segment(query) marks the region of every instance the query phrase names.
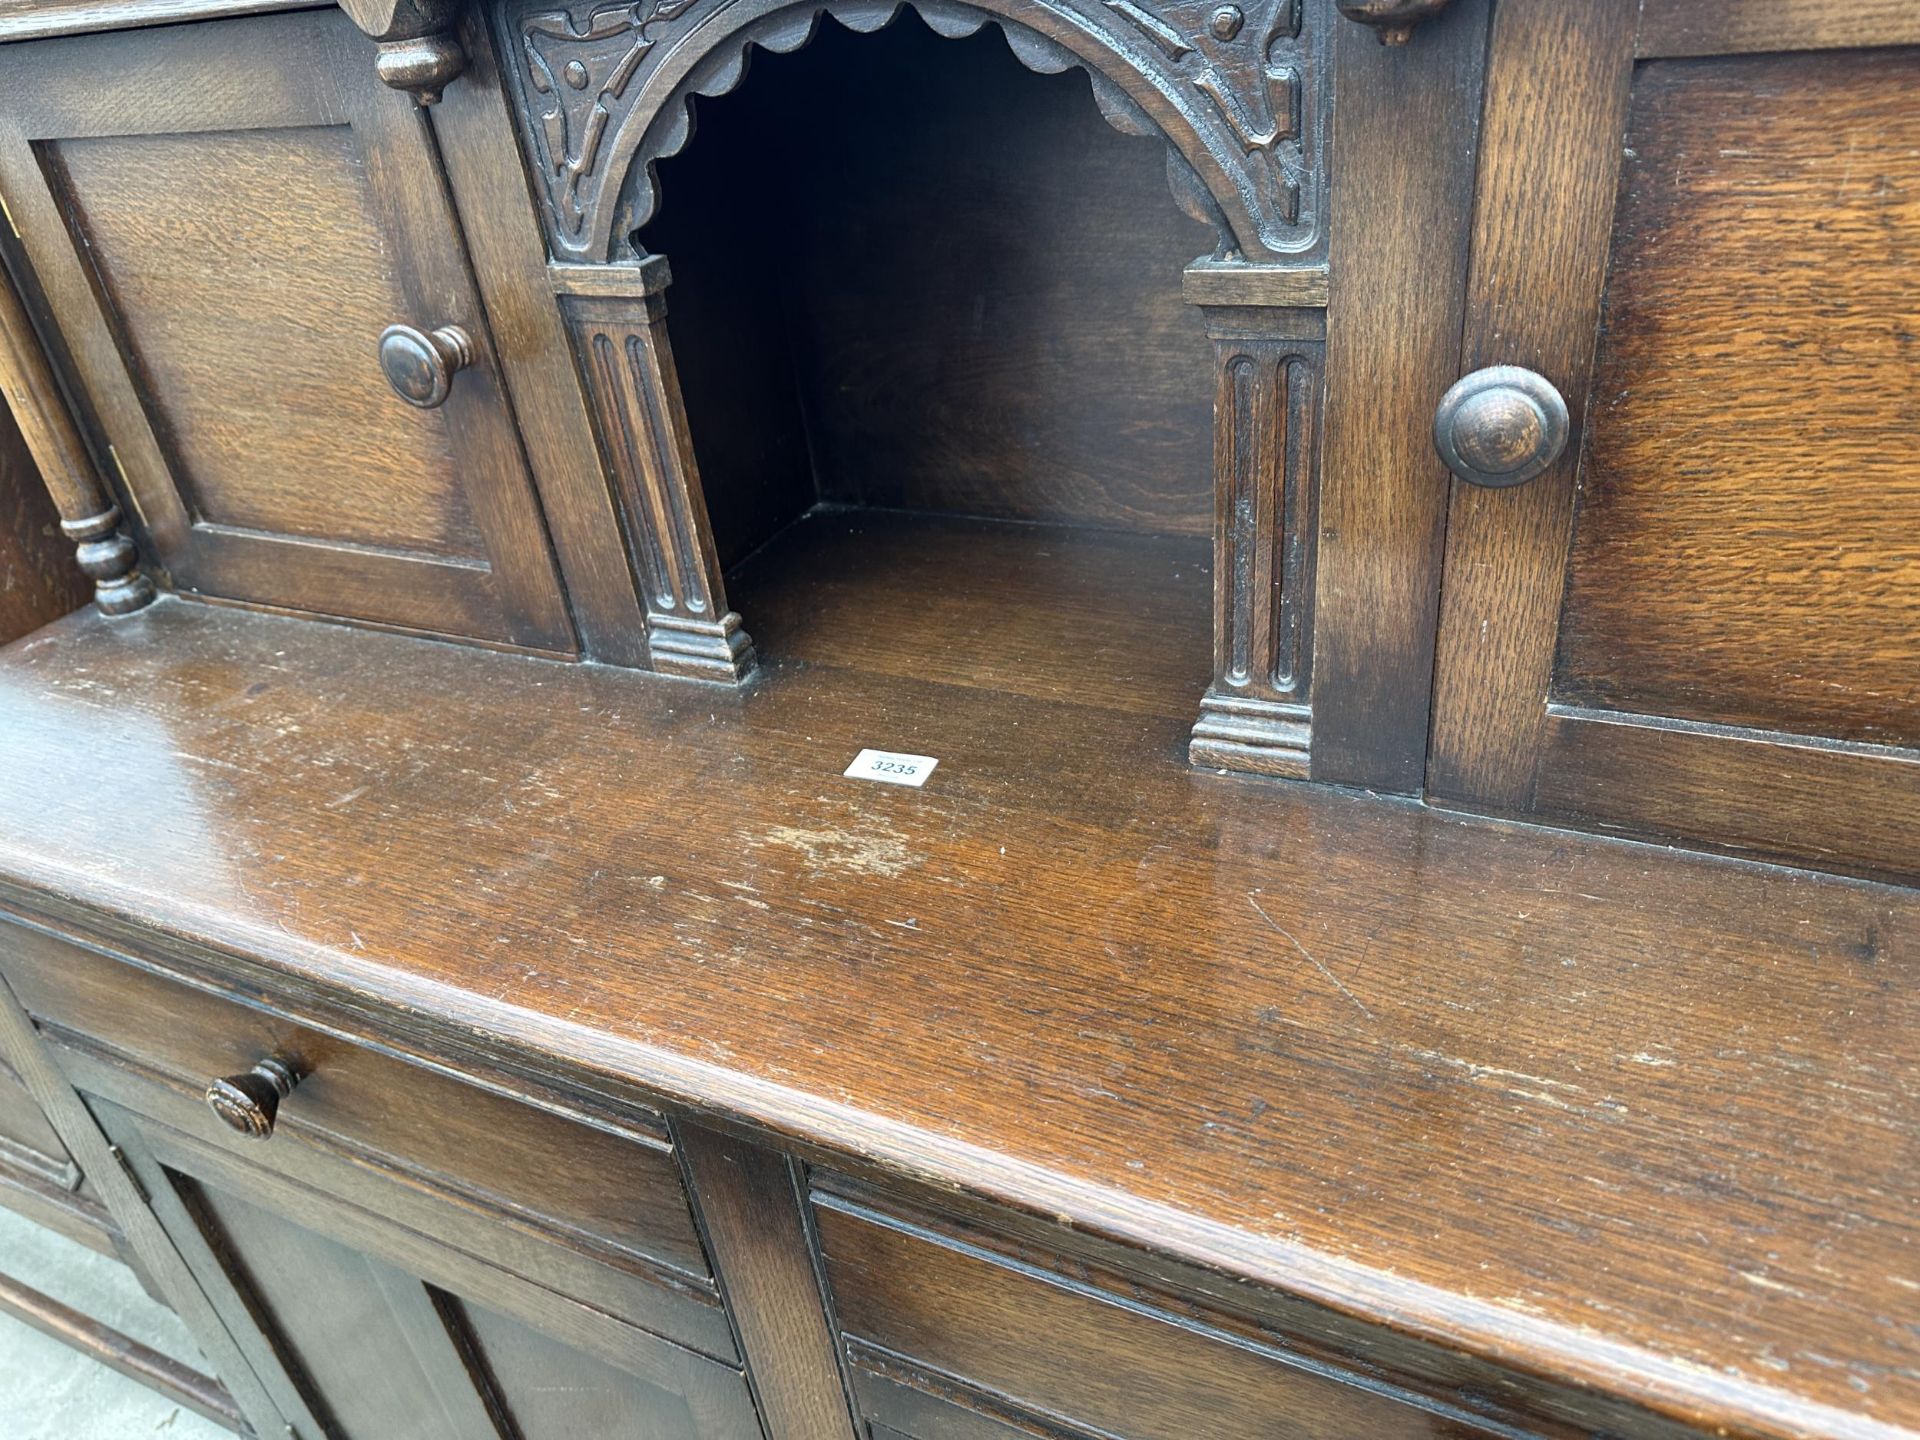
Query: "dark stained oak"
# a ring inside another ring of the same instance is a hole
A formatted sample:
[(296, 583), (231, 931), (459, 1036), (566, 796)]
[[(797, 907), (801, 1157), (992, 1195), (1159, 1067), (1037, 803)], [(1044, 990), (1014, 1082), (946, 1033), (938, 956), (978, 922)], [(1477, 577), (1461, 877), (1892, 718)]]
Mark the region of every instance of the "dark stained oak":
[(908, 683), (923, 681), (1112, 710), (1190, 719), (1207, 680), (1211, 557), (1205, 540), (821, 506), (791, 527), (729, 576), (733, 599), (752, 616), (761, 652), (791, 661), (848, 667)]
[[(1920, 21), (1886, 0), (915, 0), (663, 0), (654, 6), (391, 0), (239, 16), (233, 0), (0, 0), (0, 383), (99, 603), (0, 649), (0, 1201), (121, 1255), (190, 1325), (252, 1433), (312, 1440), (1018, 1440), (1465, 1440), (1920, 1440), (1914, 1177), (1920, 1173), (1920, 891), (1920, 801), (1909, 294)], [(1449, 385), (1486, 367), (1560, 407), (1444, 413)], [(868, 746), (936, 757), (921, 789), (845, 777)], [(0, 1304), (138, 1369), (114, 1338), (0, 1288)], [(413, 346), (382, 375), (381, 336)]]
[(46, 0), (0, 0), (0, 39), (10, 40), (56, 34), (75, 33), (225, 15), (300, 8), (304, 0), (158, 0)]
[(1566, 395), (1577, 432), (1563, 457), (1535, 480), (1507, 492), (1456, 484), (1450, 511), (1427, 778), (1430, 799), (1900, 880), (1920, 875), (1920, 763), (1913, 608), (1920, 595), (1919, 517), (1906, 294), (1920, 212), (1912, 202), (1911, 50), (1631, 62), (1637, 6), (1509, 2), (1494, 20), (1463, 368), (1501, 362), (1535, 367)]
[[(0, 114), (0, 178), (16, 230), (147, 540), (177, 586), (218, 597), (571, 654), (576, 640), (433, 137), (410, 102), (373, 78), (370, 43), (336, 12), (318, 11), (99, 37), (66, 37), (0, 48), (0, 88), (14, 98)], [(393, 323), (459, 327), (471, 338), (474, 357), (439, 410), (418, 411), (391, 393), (375, 356), (382, 330)]]
[(678, 1396), (659, 1383), (628, 1372), (600, 1356), (561, 1343), (521, 1323), (478, 1306), (443, 1297), (458, 1325), (470, 1334), (477, 1360), (513, 1423), (515, 1440), (580, 1440), (584, 1437), (636, 1435), (663, 1440), (756, 1440), (760, 1433), (739, 1375), (712, 1367), (702, 1373), (706, 1383)]
[(1576, 431), (1557, 463), (1523, 486), (1495, 490), (1454, 480), (1446, 530), (1446, 569), (1431, 683), (1433, 722), (1426, 762), (1428, 791), (1441, 799), (1526, 810), (1532, 794), (1574, 507), (1584, 398), (1608, 253), (1607, 238), (1632, 71), (1634, 0), (1602, 0), (1570, 9), (1554, 0), (1512, 0), (1495, 17), (1490, 44), (1481, 162), (1474, 199), (1474, 259), (1468, 281), (1458, 374), (1497, 364), (1519, 365), (1540, 373), (1568, 399)]
[[(1262, 1282), (1405, 1331), (1747, 1435), (1870, 1435), (1920, 1428), (1908, 1261), (1916, 1138), (1913, 976), (1920, 901), (1896, 889), (1435, 813), (1414, 806), (1189, 773), (1178, 764), (1186, 721), (778, 659), (746, 696), (166, 601), (129, 623), (69, 618), (0, 661), (1, 871), (9, 898), (67, 926), (105, 927), (174, 966), (292, 993), (350, 995), (367, 1023), (453, 1055), (516, 1055), (592, 1087), (625, 1084), (1152, 1250)], [(942, 758), (922, 791), (840, 779), (855, 749), (875, 742)], [(83, 763), (127, 777), (114, 814), (76, 799), (61, 779)]]
[(56, 1065), (6, 983), (0, 975), (0, 1048), (17, 1068), (28, 1090), (97, 1184), (101, 1193), (124, 1227), (128, 1258), (151, 1293), (178, 1312), (220, 1377), (233, 1405), (257, 1435), (284, 1433), (285, 1417), (253, 1371), (242, 1345), (220, 1325), (214, 1309), (147, 1204), (148, 1199), (99, 1126), (98, 1121)]
[(823, 1302), (796, 1164), (783, 1156), (694, 1125), (679, 1125), (674, 1134), (734, 1324), (768, 1440), (851, 1440), (853, 1422), (834, 1355), (834, 1343)]
[(1289, 1364), (1252, 1342), (1233, 1343), (1201, 1311), (1167, 1311), (1008, 1265), (966, 1246), (946, 1243), (874, 1212), (832, 1201), (817, 1207), (824, 1265), (844, 1334), (1096, 1433), (1124, 1434), (1132, 1440), (1177, 1440), (1198, 1433), (1222, 1440), (1250, 1440), (1291, 1431), (1334, 1440), (1442, 1437), (1457, 1440), (1494, 1434), (1461, 1414), (1436, 1414), (1406, 1401)]
[(1635, 83), (1609, 287), (1591, 397), (1583, 488), (1560, 635), (1554, 695), (1568, 703), (1888, 745), (1920, 745), (1920, 356), (1912, 298), (1920, 282), (1920, 50), (1749, 57), (1643, 65)]
[(75, 562), (71, 545), (60, 536), (58, 516), (25, 443), (4, 404), (0, 402), (0, 639), (13, 640), (87, 602), (91, 589)]
[(1920, 12), (1907, 0), (1643, 0), (1636, 52), (1643, 58), (1920, 44)]
[(568, 333), (545, 285), (546, 258), (511, 132), (511, 120), (485, 25), (471, 15), (459, 34), (470, 66), (434, 109), (433, 124), (501, 365), (581, 640), (590, 656), (608, 663), (637, 666), (645, 656), (640, 600), (623, 542), (619, 512), (592, 441), (590, 417), (572, 371)]
[[(284, 1412), (345, 1419), (346, 1440), (383, 1440), (389, 1433), (444, 1433), (443, 1416), (459, 1440), (491, 1434), (478, 1410), (496, 1414), (516, 1405), (518, 1382), (544, 1356), (554, 1384), (622, 1391), (623, 1427), (678, 1440), (748, 1440), (756, 1426), (741, 1372), (545, 1288), (539, 1267), (508, 1253), (479, 1260), (447, 1245), (432, 1225), (407, 1221), (250, 1162), (264, 1147), (235, 1154), (203, 1128), (196, 1136), (144, 1113), (155, 1092), (113, 1081), (119, 1100), (99, 1096), (96, 1071), (74, 1071), (176, 1247)], [(547, 1417), (586, 1409), (534, 1394), (527, 1419), (537, 1432), (519, 1440), (545, 1440)], [(305, 1419), (300, 1433), (338, 1433)], [(519, 1337), (524, 1353), (500, 1356)]]
[[(156, 593), (152, 579), (142, 571), (135, 543), (122, 529), (123, 512), (110, 496), (57, 381), (44, 342), (28, 306), (24, 282), (0, 265), (0, 420), (0, 481), (39, 492), (59, 515), (59, 532), (76, 543), (72, 564), (95, 581), (95, 601), (105, 613), (124, 614), (143, 607)], [(10, 567), (44, 568), (47, 542), (18, 528), (35, 524), (46, 507), (26, 501), (7, 518)], [(16, 620), (24, 607), (48, 604), (58, 589), (35, 595), (17, 576), (7, 589), (15, 592), (6, 604)]]
[(1392, 793), (1417, 792), (1424, 766), (1447, 501), (1447, 472), (1431, 446), (1432, 408), (1456, 378), (1482, 85), (1477, 59), (1485, 50), (1489, 7), (1480, 0), (1459, 0), (1402, 46), (1383, 46), (1368, 27), (1342, 22), (1335, 38), (1335, 77), (1341, 99), (1334, 140), (1335, 203), (1330, 221), (1330, 297), (1313, 652), (1315, 685), (1312, 778)]
[(615, 1131), (603, 1117), (553, 1114), (180, 985), (35, 932), (10, 934), (6, 946), (8, 979), (30, 1014), (69, 1033), (83, 1031), (93, 1047), (164, 1076), (189, 1093), (204, 1091), (210, 1080), (270, 1055), (282, 1058), (298, 1078), (294, 1092), (282, 1098), (271, 1146), (261, 1148), (261, 1159), (310, 1143), (401, 1174), (416, 1188), (437, 1190), (613, 1265), (697, 1285), (711, 1279), (674, 1158), (659, 1117), (633, 1117)]
[[(660, 164), (661, 211), (641, 240), (673, 263), (672, 318), (695, 434), (723, 554), (740, 555), (733, 536), (761, 525), (770, 470), (826, 499), (848, 503), (1204, 536), (1211, 525), (1211, 350), (1198, 313), (1182, 299), (1182, 270), (1215, 243), (1207, 229), (1183, 217), (1166, 190), (1164, 146), (1111, 132), (1081, 72), (1036, 77), (1024, 69), (996, 28), (959, 41), (938, 38), (910, 11), (878, 35), (857, 35), (832, 22), (798, 55), (757, 57), (739, 91), (700, 103), (697, 135), (684, 153)], [(797, 400), (804, 437), (779, 440)], [(789, 375), (765, 377), (768, 356), (788, 356)]]

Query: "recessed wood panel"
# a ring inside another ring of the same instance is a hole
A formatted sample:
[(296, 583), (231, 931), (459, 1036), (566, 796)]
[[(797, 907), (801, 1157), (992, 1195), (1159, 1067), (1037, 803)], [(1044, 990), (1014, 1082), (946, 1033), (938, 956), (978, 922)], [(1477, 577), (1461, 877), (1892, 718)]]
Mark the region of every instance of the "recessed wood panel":
[(577, 1437), (641, 1437), (654, 1440), (749, 1440), (761, 1432), (741, 1373), (718, 1365), (688, 1362), (679, 1391), (653, 1383), (479, 1306), (459, 1305), (458, 1314), (500, 1405), (511, 1415), (517, 1440), (573, 1440)]
[(420, 1325), (420, 1312), (429, 1312), (423, 1291), (413, 1311), (395, 1307), (395, 1295), (421, 1287), (403, 1273), (220, 1189), (177, 1179), (218, 1252), (227, 1256), (253, 1310), (333, 1440), (374, 1440), (403, 1435), (412, 1440), (481, 1440), (485, 1432), (467, 1427), (484, 1415), (482, 1398), (470, 1388), (446, 1385), (442, 1357), (448, 1342)]
[(1554, 697), (1610, 709), (1897, 745), (1920, 739), (1920, 429), (1920, 50), (1650, 62), (1636, 78)]
[(350, 127), (342, 125), (184, 135), (110, 136), (48, 142), (42, 160), (67, 200), (69, 221), (115, 321), (197, 520), (253, 530), (479, 559), (487, 553), (458, 482), (444, 412), (414, 410), (391, 394), (376, 360), (376, 342), (386, 325), (415, 318), (374, 210), (366, 160)]
[(67, 1189), (77, 1184), (79, 1178), (64, 1145), (12, 1066), (0, 1055), (0, 1174), (7, 1170), (24, 1171)]

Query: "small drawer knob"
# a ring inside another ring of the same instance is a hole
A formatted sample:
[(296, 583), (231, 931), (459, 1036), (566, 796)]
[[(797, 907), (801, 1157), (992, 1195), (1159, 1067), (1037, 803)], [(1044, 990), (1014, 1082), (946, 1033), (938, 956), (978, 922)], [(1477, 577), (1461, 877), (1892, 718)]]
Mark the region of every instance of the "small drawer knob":
[(265, 1139), (272, 1135), (279, 1104), (298, 1085), (301, 1075), (277, 1055), (260, 1060), (249, 1072), (216, 1079), (209, 1084), (205, 1096), (208, 1106), (221, 1121), (235, 1131), (250, 1138)]
[(424, 409), (436, 408), (448, 398), (455, 375), (474, 361), (474, 346), (469, 334), (458, 326), (446, 326), (427, 332), (402, 324), (390, 325), (381, 335), (378, 350), (381, 367), (393, 391), (408, 404)]
[(1433, 430), (1435, 445), (1450, 470), (1461, 480), (1485, 487), (1502, 488), (1523, 484), (1548, 468), (1565, 451), (1570, 427), (1568, 407), (1558, 389), (1539, 373), (1517, 366), (1493, 366), (1474, 371), (1455, 383), (1442, 398), (1436, 410)]

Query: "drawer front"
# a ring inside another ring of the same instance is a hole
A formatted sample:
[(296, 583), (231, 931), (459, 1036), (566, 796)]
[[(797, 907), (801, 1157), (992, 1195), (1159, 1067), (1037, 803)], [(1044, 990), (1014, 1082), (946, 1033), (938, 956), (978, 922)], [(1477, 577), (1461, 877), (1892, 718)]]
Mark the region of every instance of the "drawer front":
[[(0, 192), (148, 538), (180, 589), (568, 653), (575, 640), (431, 130), (410, 99), (377, 80), (374, 45), (333, 9), (0, 46)], [(405, 403), (387, 384), (379, 354), (388, 325), (464, 331), (469, 360), (436, 408)]]
[[(213, 1144), (421, 1228), (477, 1255), (536, 1276), (540, 1283), (724, 1359), (735, 1354), (666, 1128), (615, 1131), (533, 1106), (212, 995), (43, 933), (11, 926), (0, 931), (0, 966), (25, 1007), (56, 1042), (56, 1053), (78, 1084)], [(246, 1071), (270, 1053), (290, 1056), (306, 1074), (280, 1107), (273, 1135), (264, 1142), (237, 1137), (212, 1117), (198, 1097), (210, 1079)]]
[(815, 1211), (828, 1282), (864, 1416), (878, 1431), (935, 1440), (961, 1436), (991, 1440), (1050, 1425), (1132, 1440), (1269, 1440), (1278, 1435), (1311, 1435), (1317, 1440), (1385, 1440), (1389, 1437), (1462, 1437), (1492, 1434), (1463, 1416), (1438, 1413), (1399, 1395), (1338, 1376), (1212, 1325), (1204, 1311), (1189, 1307), (1181, 1313), (1012, 1262), (959, 1238), (842, 1198), (816, 1193)]

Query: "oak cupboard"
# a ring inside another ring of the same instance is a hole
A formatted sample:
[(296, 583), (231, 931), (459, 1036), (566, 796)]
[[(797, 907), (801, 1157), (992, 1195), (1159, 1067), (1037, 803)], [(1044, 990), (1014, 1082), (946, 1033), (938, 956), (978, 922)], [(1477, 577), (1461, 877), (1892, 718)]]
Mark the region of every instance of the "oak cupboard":
[[(0, 2), (0, 577), (0, 870), (0, 1201), (123, 1257), (193, 1331), (215, 1376), (168, 1364), (7, 1282), (0, 1302), (242, 1432), (313, 1440), (642, 1435), (684, 1440), (1269, 1440), (1281, 1436), (1894, 1436), (1920, 1433), (1910, 1205), (1920, 1146), (1914, 1004), (1920, 456), (1913, 452), (1916, 18), (1860, 0), (1407, 0), (543, 3)], [(846, 774), (862, 750), (897, 752), (918, 786)]]
[[(1858, 29), (1854, 6), (1812, 11), (1792, 30), (1755, 38), (1738, 6), (1714, 25), (1705, 6), (1659, 6), (1635, 28), (1639, 6), (1596, 4), (1574, 21), (1557, 5), (1507, 4), (1493, 21), (1462, 364), (1522, 363), (1558, 379), (1582, 419), (1575, 442), (1542, 478), (1512, 491), (1456, 484), (1449, 514), (1428, 787), (1440, 800), (1721, 845), (1735, 851), (1880, 874), (1913, 875), (1914, 806), (1920, 799), (1920, 454), (1914, 446), (1913, 273), (1903, 237), (1920, 217), (1916, 149), (1919, 28)], [(1543, 54), (1557, 83), (1539, 84)]]

